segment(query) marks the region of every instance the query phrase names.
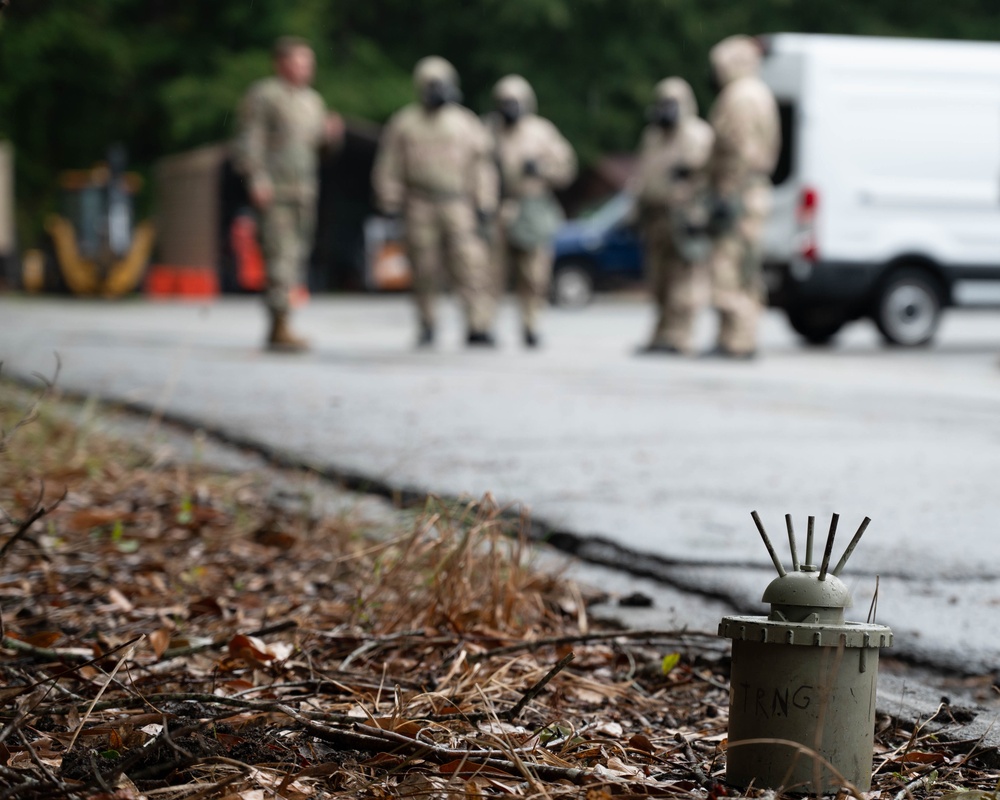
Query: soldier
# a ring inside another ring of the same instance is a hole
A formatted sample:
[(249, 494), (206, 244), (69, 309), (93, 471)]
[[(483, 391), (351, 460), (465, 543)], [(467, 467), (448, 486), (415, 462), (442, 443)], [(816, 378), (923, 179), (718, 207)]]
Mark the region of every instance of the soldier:
[(401, 108), (389, 121), (380, 140), (372, 177), (377, 202), (385, 214), (404, 217), (406, 250), (414, 272), (414, 292), (419, 318), (418, 347), (431, 346), (435, 335), (434, 297), (441, 267), (447, 273), (463, 304), (467, 325), (467, 343), (472, 346), (493, 346), (492, 326), (495, 308), (484, 232), (492, 222), (498, 198), (497, 178), (487, 130), (475, 113), (459, 105), (458, 75), (451, 63), (434, 55), (418, 61), (413, 74), (419, 101)]
[(691, 86), (681, 78), (671, 77), (658, 82), (654, 90), (654, 99), (648, 113), (649, 123), (643, 133), (639, 149), (637, 172), (629, 189), (634, 193), (644, 248), (645, 264), (658, 314), (652, 337), (640, 353), (677, 354), (689, 352), (696, 314), (704, 293), (704, 269), (712, 245), (708, 236), (707, 167), (714, 139), (711, 127), (697, 116), (697, 106)]
[(275, 75), (257, 82), (246, 93), (240, 109), (240, 128), (234, 150), (235, 165), (244, 177), (251, 202), (259, 213), (262, 247), (266, 265), (265, 303), (271, 319), (266, 347), (278, 351), (301, 351), (308, 343), (291, 331), (289, 324), (291, 290), (305, 283), (305, 265), (313, 244), (318, 184), (318, 155), (321, 147), (339, 144), (343, 137), (344, 125), (338, 114), (327, 114), (324, 101), (311, 86), (315, 69), (314, 52), (306, 41), (297, 37), (281, 37), (276, 42), (273, 53)]
[(710, 168), (710, 179), (715, 201), (712, 224), (716, 238), (711, 259), (712, 301), (719, 314), (718, 344), (710, 355), (741, 359), (753, 358), (756, 353), (757, 324), (764, 296), (761, 242), (764, 224), (771, 207), (770, 174), (776, 165), (781, 143), (780, 120), (776, 101), (770, 90), (758, 75), (761, 62), (761, 50), (754, 40), (745, 36), (732, 36), (716, 44), (710, 52), (710, 63), (720, 90), (709, 116), (716, 138)]
[(569, 143), (552, 123), (536, 114), (537, 101), (531, 85), (521, 75), (508, 75), (497, 82), (493, 92), (495, 110), (489, 120), (495, 146), (495, 158), (500, 171), (501, 202), (497, 237), (494, 243), (494, 256), (502, 286), (506, 286), (508, 269), (512, 270), (520, 303), (525, 346), (535, 348), (539, 343), (537, 329), (539, 312), (546, 302), (552, 270), (552, 237), (563, 220), (562, 210), (552, 191), (569, 185), (576, 175), (577, 165), (575, 153)]

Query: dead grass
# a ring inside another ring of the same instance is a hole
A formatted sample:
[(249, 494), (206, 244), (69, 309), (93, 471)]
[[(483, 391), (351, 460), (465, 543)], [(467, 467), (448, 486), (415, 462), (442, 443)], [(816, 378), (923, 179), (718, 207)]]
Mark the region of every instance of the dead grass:
[[(458, 504), (429, 500), (423, 513), (379, 539), (349, 515), (328, 519), (277, 498), (266, 474), (218, 474), (192, 465), (157, 462), (149, 453), (70, 421), (79, 411), (40, 414), (31, 424), (14, 428), (30, 409), (31, 395), (0, 382), (0, 544), (0, 606), (3, 640), (0, 655), (0, 798), (126, 798), (555, 797), (709, 796), (724, 795), (727, 678), (719, 641), (682, 632), (595, 631), (585, 590), (532, 566), (532, 550), (489, 498)], [(993, 790), (998, 775), (934, 736), (890, 721), (880, 733), (877, 794), (931, 797), (956, 788)], [(664, 657), (675, 653), (680, 663), (664, 671)]]

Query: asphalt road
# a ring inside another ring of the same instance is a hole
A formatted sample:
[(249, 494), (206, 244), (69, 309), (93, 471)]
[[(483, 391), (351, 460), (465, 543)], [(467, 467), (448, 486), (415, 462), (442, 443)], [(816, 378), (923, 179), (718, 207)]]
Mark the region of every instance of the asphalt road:
[[(1000, 312), (950, 312), (933, 347), (915, 350), (885, 349), (868, 322), (849, 326), (830, 350), (801, 347), (778, 313), (768, 313), (762, 325), (762, 357), (751, 364), (633, 356), (647, 332), (652, 314), (639, 298), (609, 298), (581, 311), (551, 311), (545, 321), (545, 349), (529, 353), (520, 346), (514, 309), (505, 307), (499, 325), (501, 347), (491, 352), (466, 351), (455, 307), (442, 300), (442, 341), (432, 353), (413, 350), (414, 316), (406, 297), (315, 298), (295, 319), (316, 345), (308, 355), (282, 356), (261, 351), (264, 319), (258, 300), (232, 297), (208, 305), (0, 297), (0, 356), (7, 374), (51, 373), (58, 352), (63, 389), (139, 404), (287, 454), (304, 463), (348, 471), (399, 486), (452, 495), (490, 493), (503, 503), (522, 503), (554, 529), (575, 534), (582, 555), (617, 562), (715, 602), (703, 604), (699, 628), (722, 610), (761, 613), (760, 595), (775, 573), (749, 515), (756, 508), (788, 564), (783, 515), (791, 512), (803, 543), (807, 515), (816, 515), (819, 554), (833, 513), (841, 514), (834, 559), (866, 515), (874, 520), (842, 576), (855, 595), (851, 619), (865, 620), (878, 584), (877, 621), (894, 628), (896, 654), (927, 665), (970, 673), (995, 671), (1000, 659), (1000, 490)], [(715, 322), (708, 314), (700, 321), (698, 341), (709, 346)]]

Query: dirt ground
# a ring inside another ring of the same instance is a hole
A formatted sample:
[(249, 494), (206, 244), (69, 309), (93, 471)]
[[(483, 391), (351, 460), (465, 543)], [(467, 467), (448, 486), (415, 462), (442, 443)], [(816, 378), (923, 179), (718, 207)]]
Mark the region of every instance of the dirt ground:
[[(221, 469), (107, 436), (96, 421), (119, 412), (0, 382), (0, 675), (0, 798), (151, 798), (515, 797), (772, 796), (773, 790), (726, 786), (729, 642), (684, 630), (622, 630), (593, 619), (591, 609), (601, 593), (539, 568), (519, 523), (487, 497), (455, 503), (430, 498), (418, 508), (376, 520), (347, 506), (331, 514), (314, 496), (315, 476), (286, 470), (279, 486), (272, 474), (237, 464)], [(884, 798), (996, 798), (1000, 764), (977, 742), (944, 740), (931, 720), (914, 723), (885, 717), (877, 719), (870, 794), (846, 785), (841, 794)]]

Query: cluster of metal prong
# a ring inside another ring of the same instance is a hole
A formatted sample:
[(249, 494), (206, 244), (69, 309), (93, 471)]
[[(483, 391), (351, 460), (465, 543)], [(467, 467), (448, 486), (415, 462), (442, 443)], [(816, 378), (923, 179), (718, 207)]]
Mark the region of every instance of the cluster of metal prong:
[[(871, 521), (869, 517), (865, 517), (836, 566), (830, 572), (829, 565), (840, 514), (832, 514), (830, 527), (819, 572), (818, 579), (824, 581), (829, 571), (834, 577), (839, 576)], [(808, 516), (805, 561), (799, 564), (791, 515), (786, 513), (785, 518), (791, 555), (793, 571), (814, 572), (818, 569), (812, 562), (813, 554), (815, 516)], [(752, 511), (751, 515), (765, 545), (779, 576), (783, 577), (787, 574), (764, 528), (757, 511)]]

